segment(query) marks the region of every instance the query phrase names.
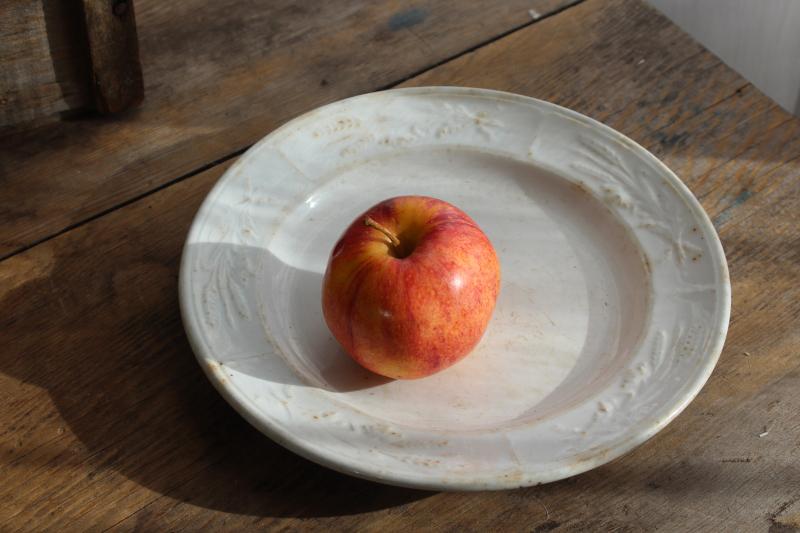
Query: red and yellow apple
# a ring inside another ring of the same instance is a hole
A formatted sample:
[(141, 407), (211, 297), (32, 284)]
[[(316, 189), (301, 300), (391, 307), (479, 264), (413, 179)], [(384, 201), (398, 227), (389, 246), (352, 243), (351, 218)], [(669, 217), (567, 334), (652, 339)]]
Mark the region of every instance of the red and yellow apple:
[(408, 379), (424, 377), (449, 367), (469, 353), (481, 338), (491, 317), (499, 291), (500, 275), (499, 263), (492, 244), (475, 222), (455, 206), (438, 199), (420, 196), (401, 196), (380, 202), (355, 219), (334, 246), (323, 280), (322, 305), (325, 320), (334, 336), (353, 359), (371, 371), (391, 378)]

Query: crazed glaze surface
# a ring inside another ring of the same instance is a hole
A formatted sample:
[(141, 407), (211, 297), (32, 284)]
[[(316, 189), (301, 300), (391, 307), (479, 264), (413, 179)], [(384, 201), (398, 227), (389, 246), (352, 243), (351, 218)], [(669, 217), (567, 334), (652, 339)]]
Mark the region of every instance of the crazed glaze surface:
[[(413, 379), (427, 376), (447, 368), (467, 355), (483, 335), (495, 305), (500, 281), (497, 257), (489, 240), (470, 217), (454, 206), (435, 198), (416, 196), (401, 196), (383, 201), (356, 217), (335, 245), (323, 279), (322, 308), (326, 322), (336, 338), (357, 362), (376, 373), (393, 378)], [(368, 217), (399, 238), (400, 244), (396, 249), (382, 232), (364, 223)]]
[[(365, 95), (322, 107), (287, 124), (254, 146), (225, 174), (201, 208), (187, 238), (181, 269), (181, 306), (188, 337), (201, 364), (217, 388), (244, 417), (275, 440), (305, 456), (340, 471), (383, 482), (424, 488), (495, 489), (535, 484), (574, 475), (619, 456), (659, 431), (687, 405), (706, 381), (721, 351), (730, 311), (730, 286), (722, 247), (705, 213), (685, 186), (653, 156), (627, 138), (577, 113), (537, 100), (499, 92), (457, 88), (417, 88)], [(343, 353), (325, 326), (319, 302), (322, 273), (339, 231), (358, 213), (385, 197), (418, 193), (448, 200), (471, 214), (495, 246), (504, 275), (490, 327), (472, 354), (446, 370), (422, 380), (400, 381), (384, 380), (360, 368)]]

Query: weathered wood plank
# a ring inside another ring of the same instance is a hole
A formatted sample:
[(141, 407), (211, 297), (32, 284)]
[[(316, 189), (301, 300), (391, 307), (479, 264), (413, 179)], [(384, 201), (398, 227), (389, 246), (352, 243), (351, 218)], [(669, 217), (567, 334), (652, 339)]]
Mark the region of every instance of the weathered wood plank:
[[(455, 2), (424, 0), (411, 5), (395, 0), (378, 2), (214, 1), (195, 0), (168, 3), (152, 0), (138, 0), (136, 13), (146, 97), (140, 108), (112, 118), (82, 117), (29, 130), (0, 132), (0, 258), (248, 146), (287, 119), (320, 104), (385, 86), (531, 21), (531, 7), (539, 17), (576, 0), (512, 0), (504, 2)], [(58, 84), (52, 84), (53, 98), (58, 98)]]

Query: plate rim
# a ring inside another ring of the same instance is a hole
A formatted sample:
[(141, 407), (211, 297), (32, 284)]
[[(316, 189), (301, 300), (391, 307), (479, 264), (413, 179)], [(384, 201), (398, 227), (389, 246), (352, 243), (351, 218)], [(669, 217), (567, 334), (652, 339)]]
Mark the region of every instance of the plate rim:
[[(577, 475), (618, 458), (651, 438), (679, 415), (698, 394), (709, 378), (720, 357), (728, 331), (731, 308), (731, 290), (728, 264), (718, 233), (699, 201), (680, 178), (650, 151), (620, 132), (590, 117), (556, 104), (528, 96), (498, 90), (450, 86), (425, 86), (393, 89), (362, 94), (339, 100), (317, 107), (289, 120), (257, 141), (226, 170), (207, 194), (192, 221), (182, 251), (179, 272), (179, 300), (182, 322), (190, 345), (202, 369), (215, 388), (236, 411), (252, 425), (278, 444), (307, 459), (345, 474), (392, 485), (429, 490), (471, 490), (504, 489), (535, 485)], [(321, 111), (358, 100), (392, 93), (405, 94), (474, 96), (497, 100), (517, 102), (552, 110), (602, 132), (608, 137), (619, 141), (659, 170), (694, 217), (692, 221), (702, 226), (711, 239), (706, 241), (719, 273), (714, 309), (719, 313), (709, 337), (713, 340), (679, 400), (668, 406), (667, 415), (646, 425), (631, 424), (629, 435), (574, 464), (550, 470), (534, 482), (495, 477), (490, 480), (423, 478), (406, 473), (397, 474), (366, 468), (354, 469), (352, 464), (307, 443), (292, 438), (292, 434), (256, 415), (260, 409), (235, 386), (227, 386), (220, 369), (211, 364), (215, 359), (204, 344), (193, 320), (194, 311), (191, 299), (191, 277), (188, 273), (191, 256), (189, 241), (224, 185), (239, 165), (258, 150), (261, 145)]]

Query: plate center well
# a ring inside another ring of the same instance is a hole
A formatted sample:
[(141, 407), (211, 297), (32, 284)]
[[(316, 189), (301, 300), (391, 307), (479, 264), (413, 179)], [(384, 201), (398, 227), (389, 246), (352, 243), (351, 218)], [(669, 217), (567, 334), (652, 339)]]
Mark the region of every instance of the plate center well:
[[(427, 430), (492, 430), (552, 415), (602, 389), (632, 354), (646, 321), (650, 284), (639, 249), (626, 228), (600, 201), (569, 181), (533, 165), (470, 149), (418, 149), (357, 165), (328, 177), (324, 184), (291, 211), (270, 243), (260, 297), (267, 329), (287, 363), (305, 384), (380, 420)], [(429, 195), (451, 202), (473, 217), (493, 243), (500, 258), (502, 285), (496, 311), (482, 342), (462, 362), (434, 376), (414, 381), (389, 381), (362, 369), (343, 352), (324, 324), (320, 302), (321, 280), (329, 253), (341, 233), (357, 215), (382, 199), (405, 194)]]

